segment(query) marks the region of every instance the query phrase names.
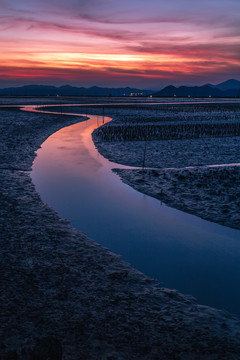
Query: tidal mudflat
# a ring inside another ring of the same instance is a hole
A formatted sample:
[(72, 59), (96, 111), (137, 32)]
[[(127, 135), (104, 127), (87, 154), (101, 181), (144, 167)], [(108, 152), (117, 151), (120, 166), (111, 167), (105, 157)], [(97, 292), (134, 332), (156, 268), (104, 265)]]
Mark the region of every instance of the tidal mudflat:
[(36, 151), (44, 140), (52, 133), (65, 126), (83, 120), (79, 118), (42, 114), (23, 113), (18, 111), (0, 111), (1, 139), (1, 162), (0, 166), (1, 182), (1, 246), (2, 250), (1, 287), (1, 358), (29, 359), (31, 352), (38, 338), (50, 336), (61, 341), (64, 359), (229, 359), (239, 359), (240, 331), (239, 319), (234, 315), (205, 306), (198, 305), (195, 300), (176, 291), (163, 288), (155, 281), (151, 280), (122, 261), (120, 257), (111, 253), (88, 238), (82, 233), (75, 230), (49, 207), (43, 204), (32, 183), (29, 173)]
[[(124, 259), (147, 275), (161, 281), (163, 286), (176, 289), (186, 294), (192, 294), (202, 304), (227, 310), (233, 313), (240, 314), (239, 310), (240, 292), (238, 288), (240, 269), (238, 260), (240, 252), (239, 239), (239, 231), (208, 222), (186, 213), (167, 206), (161, 201), (145, 195), (129, 186), (124, 184), (111, 169), (115, 168), (132, 171), (133, 168), (109, 161), (97, 151), (92, 141), (92, 131), (104, 123), (111, 122), (111, 118), (89, 115), (89, 120), (60, 130), (47, 139), (42, 145), (33, 164), (31, 175), (34, 184), (43, 201), (57, 211), (61, 217), (68, 219), (76, 229), (83, 231), (100, 244), (108, 248), (115, 253), (122, 255)], [(144, 177), (144, 170), (143, 177), (136, 179), (136, 183), (149, 185), (148, 177)], [(137, 174), (142, 174), (142, 169), (138, 168)]]
[(221, 167), (210, 168), (204, 167), (184, 169), (152, 170), (130, 170), (116, 169), (114, 170), (121, 178), (125, 182), (139, 191), (158, 199), (172, 207), (198, 216), (204, 219), (211, 221), (240, 230), (240, 167), (233, 166), (227, 167)]
[[(151, 111), (148, 106), (133, 110), (128, 116), (121, 115), (121, 108), (116, 115), (116, 122), (111, 122), (96, 130), (93, 134), (94, 141), (100, 153), (109, 159), (117, 163), (145, 168), (153, 168), (161, 170), (156, 172), (146, 171), (145, 175), (139, 171), (131, 170), (117, 170), (123, 180), (136, 189), (160, 199), (169, 205), (221, 224), (239, 229), (240, 225), (239, 212), (240, 214), (239, 193), (240, 179), (239, 170), (233, 167), (225, 168), (201, 168), (208, 165), (229, 165), (240, 164), (240, 103), (213, 104), (203, 104), (161, 105), (153, 106)], [(186, 167), (193, 167), (193, 169), (183, 169)]]

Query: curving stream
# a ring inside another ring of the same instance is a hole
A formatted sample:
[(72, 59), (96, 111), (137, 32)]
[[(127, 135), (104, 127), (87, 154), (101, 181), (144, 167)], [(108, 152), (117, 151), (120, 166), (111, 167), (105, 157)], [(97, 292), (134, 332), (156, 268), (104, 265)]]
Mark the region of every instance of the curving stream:
[(165, 287), (174, 288), (184, 293), (189, 293), (196, 297), (199, 303), (225, 309), (240, 315), (240, 289), (239, 285), (240, 271), (240, 231), (221, 226), (168, 207), (157, 200), (148, 196), (141, 194), (122, 182), (118, 176), (111, 171), (112, 168), (131, 168), (110, 162), (99, 154), (92, 141), (91, 134), (94, 129), (112, 119), (95, 116), (89, 116), (89, 120), (62, 129), (48, 138), (37, 152), (37, 156), (33, 165), (31, 174), (33, 182), (43, 201), (56, 210), (60, 216), (69, 220), (73, 226), (82, 231), (99, 243), (116, 253), (121, 254), (124, 259), (143, 272), (152, 277), (159, 279)]

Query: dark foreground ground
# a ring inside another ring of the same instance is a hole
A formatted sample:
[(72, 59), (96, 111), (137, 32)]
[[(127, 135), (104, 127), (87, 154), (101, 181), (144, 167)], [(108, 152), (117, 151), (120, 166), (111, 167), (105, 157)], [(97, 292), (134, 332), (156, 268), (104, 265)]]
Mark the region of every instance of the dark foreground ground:
[(111, 253), (88, 238), (84, 234), (73, 229), (50, 208), (42, 203), (32, 184), (29, 172), (35, 155), (34, 152), (49, 135), (62, 127), (80, 120), (74, 117), (34, 114), (15, 111), (0, 111), (0, 219), (1, 265), (0, 289), (1, 299), (1, 330), (0, 359), (48, 359), (47, 354), (56, 352), (52, 359), (61, 359), (61, 349), (63, 353), (62, 358), (67, 360), (106, 359), (110, 360), (155, 359), (240, 359), (240, 323), (238, 318), (225, 312), (199, 305), (190, 296), (182, 295), (176, 291), (162, 288), (158, 283), (146, 277), (122, 261), (120, 257)]

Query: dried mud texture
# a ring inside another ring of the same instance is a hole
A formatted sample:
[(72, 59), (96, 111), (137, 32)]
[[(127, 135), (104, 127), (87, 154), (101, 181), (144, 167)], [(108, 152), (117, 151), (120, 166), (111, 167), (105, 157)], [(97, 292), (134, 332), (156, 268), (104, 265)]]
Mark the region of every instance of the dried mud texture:
[(0, 170), (0, 229), (1, 251), (1, 274), (0, 278), (1, 310), (0, 359), (33, 359), (32, 350), (42, 341), (38, 338), (53, 338), (55, 342), (60, 341), (63, 352), (63, 359), (95, 359), (99, 360), (156, 359), (240, 359), (240, 323), (238, 318), (230, 314), (197, 304), (190, 296), (182, 295), (176, 291), (160, 288), (156, 282), (146, 277), (122, 261), (120, 257), (111, 253), (88, 238), (84, 234), (73, 229), (50, 208), (43, 204), (33, 185), (28, 171), (34, 158), (34, 152), (50, 133), (80, 119), (16, 112), (0, 112), (1, 155)]
[(137, 190), (160, 200), (170, 206), (195, 215), (207, 220), (240, 230), (240, 167), (232, 167), (210, 168), (186, 169), (150, 170), (114, 170), (121, 178), (125, 182)]

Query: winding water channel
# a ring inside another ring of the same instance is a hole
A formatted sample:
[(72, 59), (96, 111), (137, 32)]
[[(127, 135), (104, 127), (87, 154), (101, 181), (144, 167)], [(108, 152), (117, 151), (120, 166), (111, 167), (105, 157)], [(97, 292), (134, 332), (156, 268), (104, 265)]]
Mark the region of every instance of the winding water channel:
[(73, 226), (82, 231), (99, 243), (116, 253), (121, 254), (124, 259), (149, 276), (159, 279), (164, 287), (173, 288), (196, 297), (199, 303), (225, 309), (240, 315), (240, 289), (239, 285), (240, 273), (240, 231), (215, 224), (166, 206), (158, 200), (142, 194), (123, 183), (117, 175), (112, 172), (112, 168), (130, 168), (109, 161), (99, 154), (92, 141), (91, 134), (94, 129), (111, 119), (95, 116), (90, 116), (89, 120), (62, 129), (49, 137), (38, 151), (33, 166), (31, 175), (33, 182), (43, 201), (56, 210), (60, 216), (69, 220)]

